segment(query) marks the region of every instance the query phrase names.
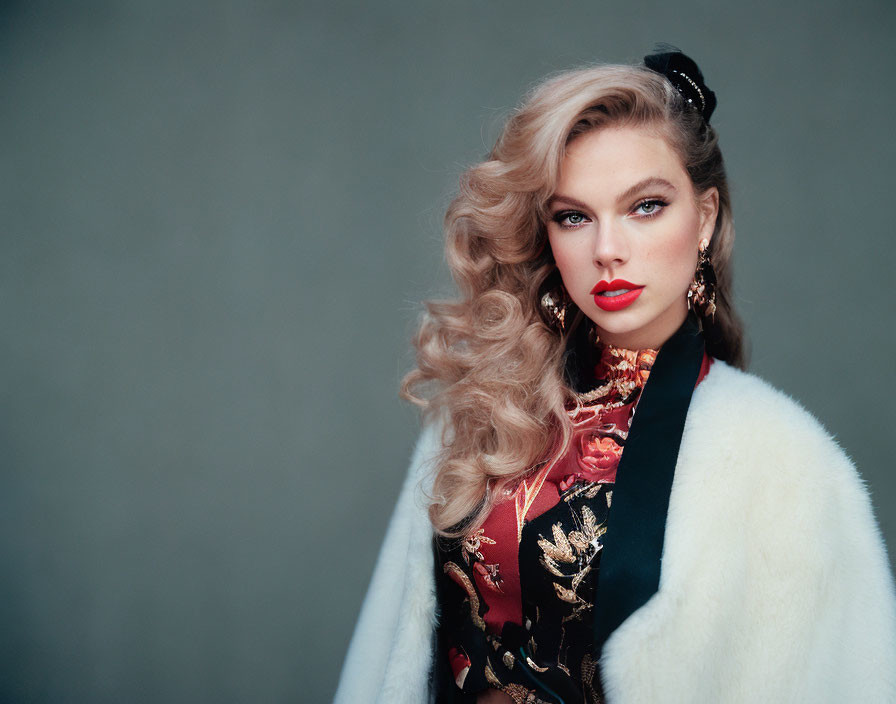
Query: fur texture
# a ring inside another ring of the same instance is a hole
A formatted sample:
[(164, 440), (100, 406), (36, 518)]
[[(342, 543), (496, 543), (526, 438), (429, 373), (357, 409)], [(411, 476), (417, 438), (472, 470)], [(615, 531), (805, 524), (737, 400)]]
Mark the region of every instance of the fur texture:
[[(675, 473), (667, 519), (659, 591), (616, 630), (606, 642), (600, 663), (608, 704), (784, 702), (896, 702), (896, 592), (884, 544), (865, 486), (852, 462), (817, 420), (795, 401), (755, 376), (716, 361), (692, 398)], [(431, 534), (420, 484), (427, 481), (428, 460), (439, 446), (439, 433), (431, 427), (422, 434), (382, 549), (342, 673), (335, 702), (426, 702), (435, 607)]]

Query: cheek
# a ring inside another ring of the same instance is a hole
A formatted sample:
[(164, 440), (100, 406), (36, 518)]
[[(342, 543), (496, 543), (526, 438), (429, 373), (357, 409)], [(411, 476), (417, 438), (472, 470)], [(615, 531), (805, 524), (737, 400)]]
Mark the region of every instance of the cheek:
[(581, 275), (588, 267), (590, 263), (586, 256), (584, 258), (580, 247), (575, 246), (571, 238), (549, 238), (554, 259), (564, 281), (569, 281)]
[(561, 253), (559, 256), (555, 252), (555, 259), (557, 266), (561, 273), (564, 279), (571, 278), (575, 277), (577, 268), (575, 258), (565, 256)]
[(670, 278), (678, 280), (685, 279), (689, 281), (696, 267), (698, 259), (695, 230), (689, 226), (685, 226), (674, 232), (672, 236), (654, 244), (649, 255), (649, 260), (655, 264), (655, 270), (667, 272)]

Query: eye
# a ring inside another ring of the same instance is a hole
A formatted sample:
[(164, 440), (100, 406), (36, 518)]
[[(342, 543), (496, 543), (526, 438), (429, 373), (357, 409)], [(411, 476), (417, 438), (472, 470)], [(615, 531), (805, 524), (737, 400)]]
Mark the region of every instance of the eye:
[(557, 223), (562, 227), (570, 229), (577, 227), (581, 225), (589, 219), (582, 213), (578, 211), (565, 210), (567, 211), (560, 211), (552, 216), (552, 220)]
[(659, 199), (647, 199), (642, 201), (634, 208), (633, 212), (641, 210), (641, 218), (648, 218), (655, 217), (669, 204), (664, 201)]

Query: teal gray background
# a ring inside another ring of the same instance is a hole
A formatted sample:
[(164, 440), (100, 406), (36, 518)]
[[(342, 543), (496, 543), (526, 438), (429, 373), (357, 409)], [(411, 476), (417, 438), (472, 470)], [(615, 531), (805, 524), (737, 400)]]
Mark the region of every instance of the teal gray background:
[(410, 367), (409, 341), (421, 300), (452, 291), (441, 257), (440, 220), (462, 169), (486, 155), (507, 112), (531, 84), (550, 72), (592, 61), (638, 61), (658, 41), (672, 42), (696, 58), (720, 101), (713, 122), (720, 131), (735, 203), (737, 299), (752, 339), (753, 369), (801, 401), (839, 438), (867, 480), (891, 556), (896, 548), (894, 451), (894, 143), (896, 6), (889, 0), (790, 2), (573, 2), (454, 0), (447, 2), (120, 2), (6, 2), (0, 10), (0, 200), (3, 219), (0, 246), (0, 701), (15, 702), (328, 702), (419, 425), (414, 411), (396, 397), (399, 379)]

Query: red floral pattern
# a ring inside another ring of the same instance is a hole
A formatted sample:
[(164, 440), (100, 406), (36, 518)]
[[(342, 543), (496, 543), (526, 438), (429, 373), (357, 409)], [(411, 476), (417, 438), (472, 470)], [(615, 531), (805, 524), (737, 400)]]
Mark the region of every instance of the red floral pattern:
[[(444, 570), (458, 587), (474, 630), (483, 643), (459, 636), (448, 650), (449, 661), (457, 686), (473, 692), (483, 685), (499, 688), (521, 703), (536, 694), (513, 666), (519, 652), (510, 643), (538, 644), (543, 636), (546, 649), (555, 629), (572, 643), (588, 639), (586, 614), (591, 612), (595, 596), (585, 579), (599, 568), (600, 539), (608, 529), (607, 517), (617, 470), (640, 395), (656, 358), (657, 350), (627, 350), (604, 345), (594, 376), (601, 384), (567, 409), (574, 430), (568, 450), (524, 479), (497, 504), (481, 527), (461, 541), (456, 552), (445, 552)], [(554, 662), (542, 661), (555, 672), (578, 673), (589, 703), (602, 701), (589, 652), (567, 645)], [(534, 598), (542, 616), (534, 616), (530, 606), (524, 618), (520, 557), (525, 552), (526, 589), (537, 589), (543, 576), (549, 591)], [(712, 359), (705, 353), (697, 384), (707, 375)], [(524, 552), (522, 542), (525, 526), (528, 546)], [(553, 650), (538, 650), (542, 657)], [(562, 504), (566, 513), (556, 514)], [(558, 515), (567, 516), (555, 523)]]

